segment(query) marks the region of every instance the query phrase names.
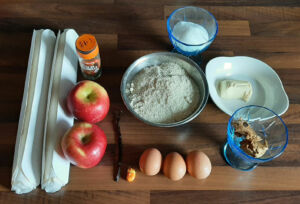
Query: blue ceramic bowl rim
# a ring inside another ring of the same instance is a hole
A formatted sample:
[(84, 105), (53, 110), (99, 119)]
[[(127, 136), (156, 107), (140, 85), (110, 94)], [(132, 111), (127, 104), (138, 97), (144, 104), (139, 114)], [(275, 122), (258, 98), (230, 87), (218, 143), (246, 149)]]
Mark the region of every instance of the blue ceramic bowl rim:
[[(171, 38), (180, 43), (187, 46), (201, 46), (208, 43), (213, 41), (215, 39), (218, 32), (218, 24), (216, 18), (208, 11), (202, 8), (193, 6), (187, 6), (185, 7), (179, 8), (173, 11), (167, 20), (167, 29), (169, 34)], [(216, 29), (215, 33), (212, 38), (207, 41), (207, 42), (199, 44), (193, 45), (195, 44), (188, 44), (183, 42), (179, 40), (173, 36), (172, 31), (170, 27), (170, 20), (174, 14), (180, 10), (186, 9), (187, 8), (194, 8), (202, 10), (208, 13), (214, 20), (216, 25)]]
[[(273, 111), (268, 108), (262, 106), (254, 105), (249, 105), (240, 108), (236, 110), (230, 118), (228, 123), (227, 130), (227, 140), (229, 145), (233, 145), (233, 147), (237, 149), (242, 155), (249, 159), (253, 161), (257, 161), (257, 163), (261, 163), (273, 160), (274, 159), (281, 155), (284, 151), (288, 143), (288, 130), (286, 125), (280, 116)], [(284, 146), (280, 152), (280, 153), (272, 157), (265, 159), (256, 158), (252, 157), (247, 154), (237, 146), (234, 143), (230, 137), (229, 133), (231, 129), (231, 123), (233, 119), (234, 115), (242, 109), (248, 108), (252, 108), (250, 107), (256, 107), (265, 109), (273, 113), (276, 117), (280, 119), (280, 120), (284, 126), (286, 133), (286, 141)]]

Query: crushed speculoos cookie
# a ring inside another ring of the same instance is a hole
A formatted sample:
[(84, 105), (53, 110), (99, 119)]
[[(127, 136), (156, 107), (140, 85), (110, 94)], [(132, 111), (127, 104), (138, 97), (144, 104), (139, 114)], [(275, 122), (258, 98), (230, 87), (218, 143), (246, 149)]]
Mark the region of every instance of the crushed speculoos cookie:
[(262, 141), (263, 139), (259, 136), (256, 133), (251, 126), (245, 121), (241, 119), (238, 120), (233, 122), (233, 126), (235, 131), (234, 134), (238, 137), (243, 137), (243, 139), (240, 143), (240, 147), (244, 152), (253, 157), (258, 158), (262, 157), (266, 152), (268, 149), (268, 144), (267, 140)]

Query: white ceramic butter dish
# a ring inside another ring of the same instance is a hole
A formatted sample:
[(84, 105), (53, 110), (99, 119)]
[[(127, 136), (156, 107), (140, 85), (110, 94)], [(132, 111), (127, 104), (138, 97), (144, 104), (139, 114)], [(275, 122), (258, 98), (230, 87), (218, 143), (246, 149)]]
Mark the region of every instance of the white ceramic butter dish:
[[(279, 115), (285, 114), (289, 106), (289, 100), (282, 83), (276, 72), (267, 64), (257, 59), (244, 56), (237, 56), (235, 57), (217, 57), (209, 61), (206, 67), (206, 75), (208, 83), (210, 96), (216, 105), (224, 112), (229, 115), (232, 115), (237, 109), (247, 105), (258, 105), (266, 107), (272, 110)], [(241, 80), (250, 82), (252, 86), (253, 92), (250, 100), (246, 102), (238, 99), (225, 99), (221, 98), (218, 92), (218, 88), (219, 82), (226, 79), (229, 80)]]

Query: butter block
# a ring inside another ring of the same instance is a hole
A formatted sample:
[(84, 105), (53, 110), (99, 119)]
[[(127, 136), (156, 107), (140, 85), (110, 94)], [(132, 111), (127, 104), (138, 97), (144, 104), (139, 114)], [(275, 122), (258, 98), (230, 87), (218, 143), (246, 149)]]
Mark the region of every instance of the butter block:
[(252, 91), (253, 92), (251, 83), (247, 81), (235, 80), (223, 80), (219, 82), (219, 94), (221, 98), (228, 99), (240, 99), (246, 102), (248, 102), (250, 99), (252, 95)]

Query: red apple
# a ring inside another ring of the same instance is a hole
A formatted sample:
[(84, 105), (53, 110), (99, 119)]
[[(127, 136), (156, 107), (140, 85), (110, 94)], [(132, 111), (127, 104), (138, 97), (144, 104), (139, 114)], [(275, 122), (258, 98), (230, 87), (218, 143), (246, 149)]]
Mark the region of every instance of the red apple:
[(81, 168), (90, 168), (96, 166), (101, 160), (106, 150), (107, 142), (106, 136), (102, 129), (96, 125), (84, 122), (76, 124), (70, 129), (66, 132), (62, 139), (61, 144), (62, 149), (65, 156), (71, 163)]
[(87, 80), (78, 82), (76, 85), (70, 92), (67, 99), (67, 104), (70, 111), (77, 119), (92, 123), (96, 123), (104, 119), (109, 111), (110, 101), (108, 95), (106, 91), (102, 86), (95, 82)]

